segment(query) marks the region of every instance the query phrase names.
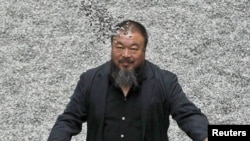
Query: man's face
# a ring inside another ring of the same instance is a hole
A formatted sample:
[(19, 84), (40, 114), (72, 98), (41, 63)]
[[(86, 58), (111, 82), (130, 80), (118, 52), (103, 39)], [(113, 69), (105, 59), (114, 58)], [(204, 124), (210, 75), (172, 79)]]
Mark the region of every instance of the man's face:
[(145, 54), (144, 39), (142, 35), (138, 32), (133, 32), (129, 31), (124, 34), (124, 31), (120, 31), (118, 35), (113, 38), (112, 45), (112, 49), (111, 56), (112, 60), (117, 67), (121, 70), (126, 71), (130, 71), (135, 69), (142, 65), (145, 59)]

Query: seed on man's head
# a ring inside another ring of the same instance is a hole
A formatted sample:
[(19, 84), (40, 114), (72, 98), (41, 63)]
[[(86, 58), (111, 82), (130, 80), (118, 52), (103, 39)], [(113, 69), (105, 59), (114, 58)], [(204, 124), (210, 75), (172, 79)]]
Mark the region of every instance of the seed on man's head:
[(125, 31), (125, 28), (124, 27), (120, 27), (120, 31), (121, 30)]
[(127, 21), (125, 26), (127, 30), (129, 27), (129, 22), (128, 23)]

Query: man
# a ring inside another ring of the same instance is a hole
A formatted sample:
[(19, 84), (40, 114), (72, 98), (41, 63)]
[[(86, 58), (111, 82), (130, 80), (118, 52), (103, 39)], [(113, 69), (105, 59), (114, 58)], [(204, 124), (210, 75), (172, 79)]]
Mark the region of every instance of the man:
[(111, 60), (98, 67), (87, 71), (82, 74), (70, 101), (65, 110), (58, 118), (49, 136), (48, 141), (70, 141), (72, 136), (76, 135), (81, 131), (83, 122), (87, 122), (87, 141), (167, 141), (168, 137), (167, 133), (169, 126), (169, 115), (177, 122), (179, 126), (189, 137), (195, 141), (202, 141), (207, 140), (207, 131), (208, 121), (205, 115), (191, 102), (187, 98), (178, 82), (176, 75), (168, 71), (161, 69), (145, 59), (145, 55), (148, 39), (148, 35), (144, 26), (135, 21), (127, 20), (118, 24), (117, 34), (111, 37), (112, 50), (111, 53)]

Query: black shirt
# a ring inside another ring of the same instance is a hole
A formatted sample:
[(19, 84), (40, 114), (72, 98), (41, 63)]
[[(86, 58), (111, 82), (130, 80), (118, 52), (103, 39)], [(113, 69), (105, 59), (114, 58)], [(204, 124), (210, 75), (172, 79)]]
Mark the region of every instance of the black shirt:
[(142, 136), (141, 131), (142, 127), (141, 126), (141, 96), (140, 92), (139, 87), (132, 87), (129, 91), (126, 97), (124, 95), (121, 89), (114, 86), (111, 80), (109, 87), (108, 86), (108, 91), (106, 103), (106, 108), (104, 126), (104, 141), (140, 141)]

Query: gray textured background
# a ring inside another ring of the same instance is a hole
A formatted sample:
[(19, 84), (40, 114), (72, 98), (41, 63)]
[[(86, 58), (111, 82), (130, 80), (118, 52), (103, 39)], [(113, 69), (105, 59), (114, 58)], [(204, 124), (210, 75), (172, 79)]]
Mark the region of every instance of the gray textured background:
[[(127, 19), (137, 20), (147, 27), (150, 37), (146, 58), (163, 68), (174, 72), (179, 76), (179, 80), (188, 97), (206, 114), (212, 124), (250, 124), (249, 96), (250, 88), (250, 64), (249, 60), (250, 52), (250, 0), (151, 0), (132, 0), (116, 2), (115, 0), (107, 0), (102, 2), (86, 1), (81, 4), (81, 0), (45, 0), (41, 1), (37, 0), (0, 0), (0, 121), (0, 141), (45, 141), (57, 117), (63, 110), (73, 92), (80, 74), (88, 69), (99, 65), (107, 61), (110, 57), (109, 26), (122, 20)], [(171, 141), (186, 141), (190, 140), (177, 126), (172, 119), (169, 133)], [(86, 127), (84, 123), (82, 132), (71, 140), (76, 141), (85, 140)]]

